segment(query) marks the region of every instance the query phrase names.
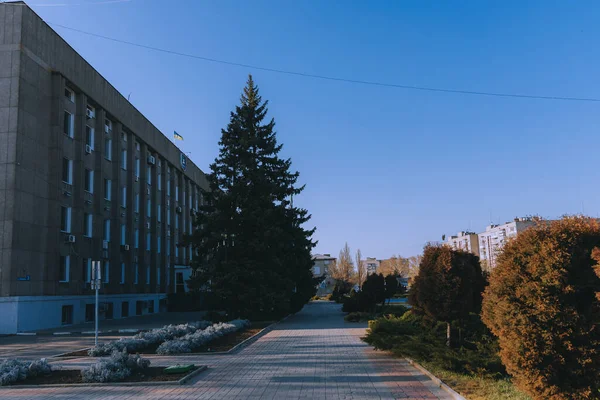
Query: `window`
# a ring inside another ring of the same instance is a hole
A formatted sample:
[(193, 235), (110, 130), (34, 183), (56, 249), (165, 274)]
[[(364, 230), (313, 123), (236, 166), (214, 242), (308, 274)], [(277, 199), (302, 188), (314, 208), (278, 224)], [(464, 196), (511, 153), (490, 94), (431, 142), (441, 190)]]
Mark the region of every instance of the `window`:
[(83, 259), (82, 268), (83, 266), (83, 274), (85, 281), (85, 282), (89, 283), (91, 282), (91, 278), (92, 260), (90, 259)]
[(148, 303), (148, 313), (154, 313), (154, 300), (149, 300)]
[(136, 229), (134, 233), (134, 248), (137, 249), (139, 248), (139, 229)]
[(135, 147), (137, 151), (140, 151), (140, 143), (136, 141), (135, 143)]
[(147, 217), (151, 218), (151, 200), (149, 199), (147, 199)]
[(177, 202), (179, 199), (179, 187), (177, 183), (175, 186), (175, 198)]
[(184, 207), (186, 204), (186, 194), (185, 187), (182, 194), (182, 203)]
[(103, 237), (105, 241), (110, 242), (110, 220), (108, 219), (107, 218), (104, 222), (104, 228), (103, 226), (104, 231), (103, 233)]
[(175, 229), (179, 229), (179, 216), (177, 215), (175, 215)]
[(128, 136), (126, 132), (122, 132), (121, 135), (122, 140), (125, 142), (127, 142), (128, 138)]
[(91, 119), (95, 118), (95, 108), (92, 106), (88, 104), (87, 106), (86, 104), (86, 117), (89, 119)]
[(74, 117), (72, 114), (65, 110), (64, 112), (63, 125), (63, 130), (64, 134), (71, 138), (75, 137), (74, 136)]
[(122, 302), (121, 305), (121, 318), (125, 318), (129, 316), (129, 302)]
[(178, 259), (179, 255), (179, 250), (178, 243), (176, 243), (175, 246), (175, 257), (177, 257)]
[(140, 197), (139, 193), (136, 193), (135, 196), (135, 206), (134, 206), (136, 214), (137, 213), (139, 213), (140, 201)]
[(150, 185), (152, 184), (152, 169), (153, 168), (149, 167), (146, 169), (147, 175), (147, 184)]
[(62, 178), (63, 182), (67, 183), (68, 184), (72, 184), (73, 182), (73, 161), (66, 158), (63, 158)]
[(157, 269), (157, 273), (156, 277), (157, 285), (160, 285), (161, 281), (161, 273), (160, 275), (161, 270), (159, 266)]
[(158, 222), (161, 222), (161, 206), (159, 203), (157, 206), (157, 218)]
[(90, 193), (93, 193), (94, 185), (94, 171), (92, 170), (86, 169), (85, 172), (84, 186), (84, 190)]
[(170, 256), (170, 239), (171, 238), (167, 237), (166, 242), (166, 251), (167, 257)]
[(192, 194), (190, 191), (189, 196), (188, 204), (191, 208), (192, 206)]
[(109, 283), (109, 261), (104, 261), (104, 269), (102, 278), (104, 283)]
[(121, 206), (122, 208), (126, 208), (127, 198), (127, 187), (125, 186), (124, 185), (121, 189)]
[(126, 243), (126, 226), (125, 224), (121, 224), (121, 245), (125, 245)]
[(70, 256), (68, 255), (66, 256), (60, 256), (60, 272), (59, 281), (62, 282), (69, 282), (70, 272)]
[(177, 272), (176, 275), (176, 279), (175, 292), (178, 293), (184, 293), (185, 291), (185, 286), (182, 272)]
[(73, 323), (73, 305), (63, 305), (62, 308), (61, 324), (64, 325), (69, 325)]
[(139, 276), (139, 268), (137, 263), (135, 263), (134, 266), (134, 284), (138, 284)]
[(73, 102), (75, 101), (75, 96), (73, 91), (66, 87), (64, 93), (65, 97), (68, 101)]
[(170, 211), (167, 207), (166, 212), (166, 217), (167, 225), (171, 226), (170, 225), (171, 220), (170, 215)]
[(108, 120), (110, 119), (105, 119), (105, 133), (109, 134), (112, 133), (112, 121)]
[(146, 236), (146, 250), (149, 251), (151, 250), (151, 234), (149, 231)]
[(121, 277), (120, 284), (124, 284), (125, 282), (125, 263), (121, 263)]
[(135, 175), (139, 180), (140, 174), (140, 160), (139, 158), (135, 158)]
[(92, 226), (93, 218), (92, 214), (85, 213), (84, 216), (84, 236), (87, 237), (91, 238), (92, 236)]
[(69, 233), (71, 232), (71, 207), (67, 207), (63, 206), (61, 208), (61, 226), (60, 228), (62, 232)]
[(195, 202), (195, 210), (198, 210), (199, 208), (198, 199), (199, 195), (197, 190), (196, 189)]
[(121, 153), (121, 167), (123, 170), (127, 170), (127, 150), (122, 150)]
[(89, 146), (90, 146), (91, 149), (94, 150), (94, 128), (91, 127), (86, 125), (85, 129), (86, 131), (86, 140), (85, 144)]
[(111, 161), (112, 159), (112, 140), (108, 138), (106, 139), (105, 140), (105, 150), (104, 148), (105, 158), (106, 160)]
[(320, 267), (316, 266), (314, 267), (313, 268), (313, 272), (315, 275), (319, 275), (321, 274)]
[(170, 180), (167, 180), (166, 184), (167, 192), (167, 196), (170, 196), (171, 195), (170, 184)]
[(157, 253), (160, 254), (161, 252), (161, 236), (157, 236)]
[(150, 266), (147, 266), (146, 269), (146, 284), (150, 284)]
[(104, 178), (104, 196), (106, 200), (111, 200), (112, 198), (111, 194), (112, 192), (112, 181), (109, 179)]
[(159, 172), (157, 176), (157, 186), (159, 191), (162, 191), (162, 174)]

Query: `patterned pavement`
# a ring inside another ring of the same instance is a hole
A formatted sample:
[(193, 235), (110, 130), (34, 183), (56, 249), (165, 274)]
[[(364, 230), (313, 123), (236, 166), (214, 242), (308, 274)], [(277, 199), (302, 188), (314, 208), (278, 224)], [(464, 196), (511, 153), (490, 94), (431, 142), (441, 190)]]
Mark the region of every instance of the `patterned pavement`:
[[(314, 302), (309, 304), (299, 313), (279, 324), (272, 330), (247, 347), (236, 353), (223, 355), (150, 356), (153, 365), (173, 365), (179, 363), (192, 363), (209, 366), (207, 370), (201, 373), (186, 385), (152, 386), (63, 387), (31, 389), (5, 388), (0, 390), (0, 398), (4, 400), (15, 399), (142, 399), (146, 400), (173, 399), (381, 399), (450, 399), (449, 395), (405, 361), (374, 351), (360, 340), (365, 331), (365, 324), (345, 323), (339, 305), (327, 302)], [(64, 368), (79, 368), (90, 363), (89, 359), (83, 358), (56, 363)]]

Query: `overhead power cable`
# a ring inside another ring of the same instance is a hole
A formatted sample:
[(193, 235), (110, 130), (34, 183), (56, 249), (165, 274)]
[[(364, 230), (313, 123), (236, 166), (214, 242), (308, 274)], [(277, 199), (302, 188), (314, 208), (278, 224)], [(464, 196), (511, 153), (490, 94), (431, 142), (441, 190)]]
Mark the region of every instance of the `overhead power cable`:
[(282, 74), (332, 81), (393, 88), (422, 91), (445, 93), (473, 95), (512, 98), (534, 99), (564, 101), (591, 102), (600, 102), (600, 98), (566, 97), (568, 96), (548, 96), (512, 93), (506, 93), (452, 89), (390, 83), (352, 79), (322, 75), (265, 67), (242, 63), (223, 60), (151, 46), (132, 42), (103, 35), (89, 32), (55, 23), (48, 23), (51, 25), (90, 36), (141, 48), (174, 55), (216, 63)]

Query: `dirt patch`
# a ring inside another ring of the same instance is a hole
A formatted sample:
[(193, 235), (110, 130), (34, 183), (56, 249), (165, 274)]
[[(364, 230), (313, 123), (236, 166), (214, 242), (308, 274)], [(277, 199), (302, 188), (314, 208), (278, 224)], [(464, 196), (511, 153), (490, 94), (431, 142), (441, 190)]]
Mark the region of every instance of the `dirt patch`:
[[(80, 370), (55, 370), (50, 374), (27, 379), (23, 381), (15, 382), (12, 386), (27, 385), (69, 384), (83, 384)], [(173, 382), (181, 379), (199, 368), (197, 366), (192, 370), (177, 374), (168, 374), (164, 372), (165, 367), (150, 367), (143, 372), (137, 372), (121, 382), (125, 383), (130, 382)]]

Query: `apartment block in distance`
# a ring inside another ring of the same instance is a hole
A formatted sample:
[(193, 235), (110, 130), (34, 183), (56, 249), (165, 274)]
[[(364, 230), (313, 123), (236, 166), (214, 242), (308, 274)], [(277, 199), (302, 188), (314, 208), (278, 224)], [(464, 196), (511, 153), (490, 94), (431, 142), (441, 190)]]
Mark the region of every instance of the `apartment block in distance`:
[(475, 232), (461, 231), (455, 236), (450, 236), (447, 240), (446, 244), (456, 250), (462, 250), (474, 254), (478, 256), (480, 255), (479, 251), (478, 236)]
[(318, 286), (317, 291), (317, 295), (322, 296), (332, 293), (335, 282), (331, 277), (329, 269), (332, 263), (335, 263), (336, 259), (329, 254), (314, 254), (313, 257), (313, 266), (312, 270), (314, 278), (318, 278), (321, 280)]
[(514, 221), (498, 225), (491, 225), (487, 226), (485, 232), (478, 234), (480, 258), (483, 270), (489, 271), (496, 266), (497, 258), (500, 251), (506, 242), (511, 238), (517, 236), (517, 234), (539, 222), (542, 219), (535, 217), (524, 217), (522, 218), (515, 218)]
[(90, 287), (92, 261), (100, 261), (102, 268), (101, 310), (103, 319), (120, 318), (157, 312), (164, 309), (166, 294), (186, 290), (184, 281), (190, 272), (191, 249), (177, 246), (183, 235), (192, 231), (192, 216), (201, 203), (200, 188), (208, 188), (205, 176), (185, 155), (33, 11), (22, 2), (0, 4), (0, 317), (0, 335), (92, 321), (94, 314), (94, 293)]

